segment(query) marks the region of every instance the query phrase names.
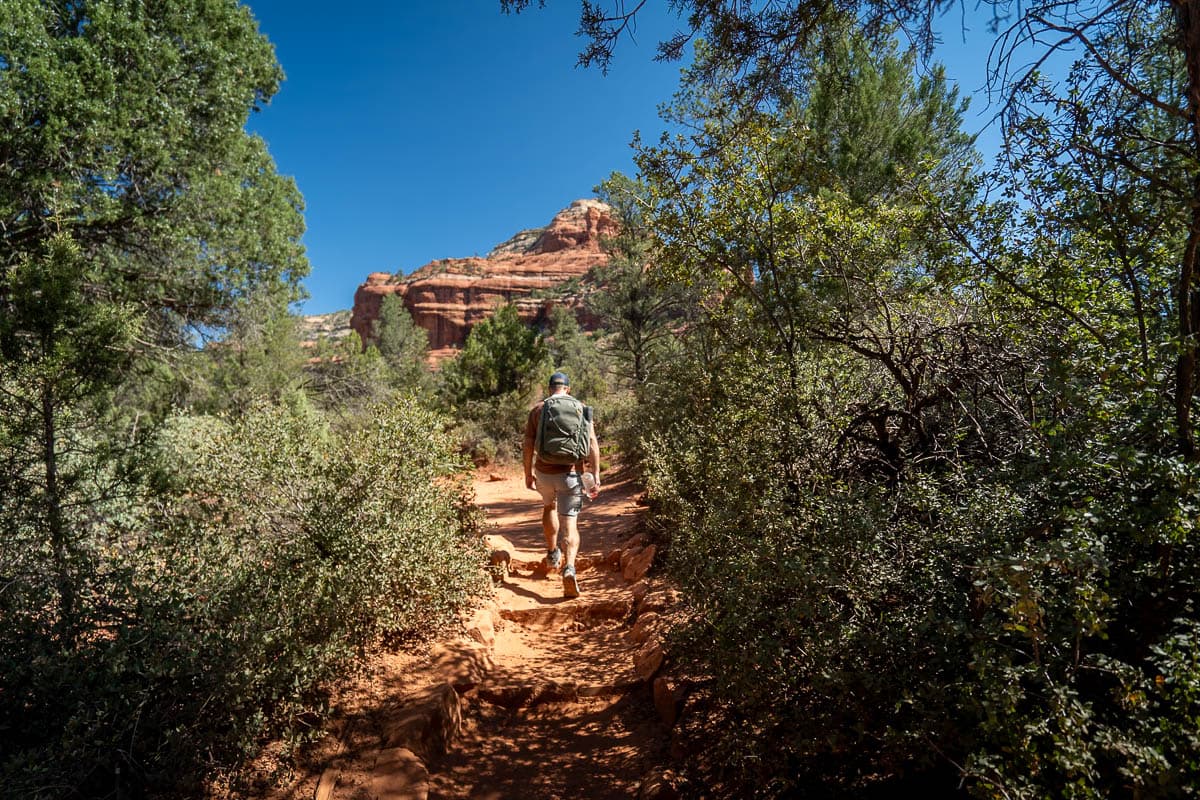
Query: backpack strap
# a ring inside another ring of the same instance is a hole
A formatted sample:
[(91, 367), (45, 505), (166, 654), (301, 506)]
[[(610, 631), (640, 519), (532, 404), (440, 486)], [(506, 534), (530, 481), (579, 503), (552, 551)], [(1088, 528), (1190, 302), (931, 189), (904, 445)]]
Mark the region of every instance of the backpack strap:
[(545, 401), (543, 400), (539, 405), (535, 407), (534, 411), (538, 416), (535, 438), (535, 456), (541, 457), (544, 435), (544, 429), (546, 416), (545, 411)]
[[(591, 434), (593, 419), (593, 407), (583, 404), (583, 421), (587, 424), (589, 437)], [(587, 469), (588, 459), (586, 454), (575, 466), (576, 471), (582, 475)]]

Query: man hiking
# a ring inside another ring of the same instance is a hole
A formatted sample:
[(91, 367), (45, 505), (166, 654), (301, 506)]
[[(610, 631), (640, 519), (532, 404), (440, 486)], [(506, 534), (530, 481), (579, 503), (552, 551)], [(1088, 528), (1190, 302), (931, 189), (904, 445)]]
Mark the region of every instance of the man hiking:
[(595, 486), (589, 487), (589, 496), (594, 497), (600, 486), (598, 441), (592, 424), (591, 409), (570, 395), (570, 384), (566, 373), (554, 372), (549, 379), (549, 396), (530, 410), (524, 431), (523, 458), (526, 486), (540, 493), (543, 501), (542, 524), (547, 550), (546, 563), (553, 569), (563, 564), (564, 556), (558, 545), (560, 526), (565, 529), (565, 564), (562, 568), (563, 591), (566, 598), (579, 597), (579, 590), (575, 570), (575, 562), (580, 542), (576, 520), (582, 504), (584, 462)]

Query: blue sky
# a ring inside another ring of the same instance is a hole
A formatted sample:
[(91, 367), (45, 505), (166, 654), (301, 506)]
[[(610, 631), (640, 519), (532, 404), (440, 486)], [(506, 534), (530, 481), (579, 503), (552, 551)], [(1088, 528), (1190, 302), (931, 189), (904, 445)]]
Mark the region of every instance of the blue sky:
[[(635, 41), (623, 40), (608, 75), (574, 67), (579, 48), (577, 0), (550, 0), (545, 9), (505, 16), (496, 0), (447, 0), (430, 3), (332, 3), (309, 0), (247, 0), (262, 30), (273, 43), (287, 78), (271, 103), (248, 126), (266, 139), (281, 173), (294, 177), (306, 201), (307, 232), (304, 239), (312, 267), (303, 314), (318, 314), (351, 307), (354, 289), (373, 271), (409, 272), (436, 258), (482, 255), (520, 229), (544, 225), (573, 199), (590, 196), (593, 187), (614, 170), (634, 173), (630, 143), (636, 129), (652, 141), (662, 128), (656, 108), (673, 94), (680, 65), (653, 62), (655, 44), (678, 27), (665, 2), (651, 2), (639, 20)], [(982, 88), (989, 38), (982, 20), (973, 21), (970, 40), (962, 43), (958, 16), (944, 20), (946, 44), (938, 53), (965, 94)], [(983, 98), (975, 100), (966, 127), (976, 133), (990, 116)], [(994, 134), (984, 133), (983, 150), (994, 148)]]

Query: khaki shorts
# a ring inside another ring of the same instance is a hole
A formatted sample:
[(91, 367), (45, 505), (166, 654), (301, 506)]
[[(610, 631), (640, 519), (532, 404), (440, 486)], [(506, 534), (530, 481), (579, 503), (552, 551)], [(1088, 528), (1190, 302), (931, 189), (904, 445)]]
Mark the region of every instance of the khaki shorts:
[(581, 508), (583, 495), (580, 476), (574, 471), (566, 473), (544, 473), (535, 469), (534, 474), (537, 489), (542, 495), (544, 507), (557, 506), (557, 511), (560, 516), (573, 517), (578, 515)]

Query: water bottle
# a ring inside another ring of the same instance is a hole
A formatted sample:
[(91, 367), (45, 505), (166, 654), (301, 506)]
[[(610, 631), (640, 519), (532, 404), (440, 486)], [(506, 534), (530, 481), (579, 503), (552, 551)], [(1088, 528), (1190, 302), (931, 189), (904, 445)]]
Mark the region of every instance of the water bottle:
[(585, 492), (590, 499), (595, 499), (598, 495), (598, 484), (596, 478), (592, 472), (585, 472), (582, 476), (582, 484)]

